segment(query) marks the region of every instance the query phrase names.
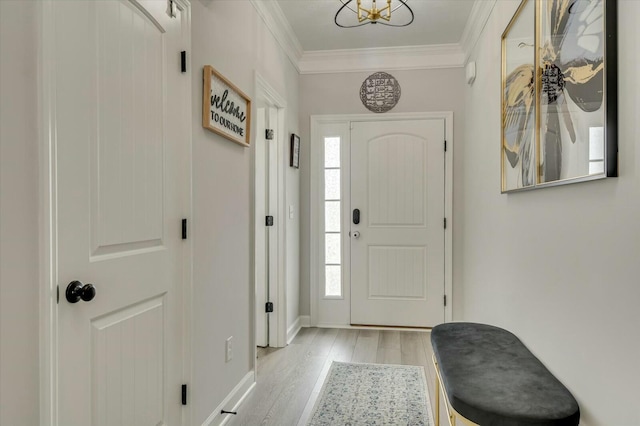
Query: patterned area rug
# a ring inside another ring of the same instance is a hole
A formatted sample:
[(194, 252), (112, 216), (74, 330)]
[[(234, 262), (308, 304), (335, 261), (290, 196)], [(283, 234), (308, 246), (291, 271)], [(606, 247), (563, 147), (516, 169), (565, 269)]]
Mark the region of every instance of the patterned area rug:
[(424, 367), (392, 365), (343, 363), (333, 361), (308, 425), (314, 426), (327, 425), (335, 426), (342, 425), (433, 425), (427, 391)]

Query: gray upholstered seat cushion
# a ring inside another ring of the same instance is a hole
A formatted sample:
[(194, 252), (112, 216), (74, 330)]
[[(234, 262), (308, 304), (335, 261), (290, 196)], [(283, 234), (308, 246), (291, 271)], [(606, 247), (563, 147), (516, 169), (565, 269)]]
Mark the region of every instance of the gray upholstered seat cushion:
[(501, 328), (475, 323), (449, 323), (437, 326), (432, 330), (431, 339), (435, 355), (450, 403), (457, 412), (470, 420), (483, 426), (548, 425), (578, 425), (580, 416), (578, 404), (572, 395), (522, 343), (515, 335)]

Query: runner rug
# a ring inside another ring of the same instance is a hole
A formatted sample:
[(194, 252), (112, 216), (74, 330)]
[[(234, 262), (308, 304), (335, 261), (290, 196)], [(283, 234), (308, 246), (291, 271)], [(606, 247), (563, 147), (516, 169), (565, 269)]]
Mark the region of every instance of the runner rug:
[(342, 425), (433, 425), (428, 396), (424, 367), (393, 365), (345, 363), (333, 361), (315, 406), (308, 425), (313, 426), (329, 425), (333, 426)]

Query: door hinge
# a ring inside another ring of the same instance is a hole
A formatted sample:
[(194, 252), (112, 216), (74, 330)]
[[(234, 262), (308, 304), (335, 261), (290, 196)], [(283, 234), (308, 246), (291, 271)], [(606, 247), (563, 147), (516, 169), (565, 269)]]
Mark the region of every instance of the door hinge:
[(444, 144), (444, 151), (447, 152), (447, 142), (445, 139)]
[(269, 227), (274, 225), (274, 220), (273, 216), (266, 216), (265, 225)]
[(186, 59), (186, 51), (181, 51), (181, 71), (182, 73), (186, 73), (187, 72)]
[(447, 220), (448, 219), (444, 218), (444, 224), (443, 222), (444, 226), (444, 229), (447, 229)]
[(167, 5), (167, 10), (166, 12), (168, 16), (172, 18), (176, 18), (177, 16), (177, 6), (174, 0), (168, 0)]
[(181, 397), (182, 406), (183, 405), (187, 405), (187, 384), (182, 384)]
[(187, 238), (187, 219), (185, 218), (183, 218), (181, 222), (181, 236), (183, 240), (186, 240)]
[(270, 313), (274, 311), (274, 307), (273, 302), (266, 302), (265, 307), (265, 311), (266, 313)]
[(274, 139), (274, 135), (275, 133), (273, 129), (266, 129), (265, 132), (265, 139), (268, 140), (272, 140)]
[(444, 298), (444, 305), (446, 308), (447, 304), (447, 297), (445, 293)]

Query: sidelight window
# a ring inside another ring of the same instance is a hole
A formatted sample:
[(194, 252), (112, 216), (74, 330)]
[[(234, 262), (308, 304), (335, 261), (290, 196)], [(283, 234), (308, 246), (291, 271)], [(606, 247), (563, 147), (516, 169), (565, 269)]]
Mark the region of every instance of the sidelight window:
[(340, 156), (341, 142), (340, 137), (324, 137), (324, 206), (325, 270), (324, 295), (330, 297), (342, 297), (342, 289), (341, 270), (342, 266), (341, 247), (341, 200), (340, 196), (341, 172), (341, 160)]

